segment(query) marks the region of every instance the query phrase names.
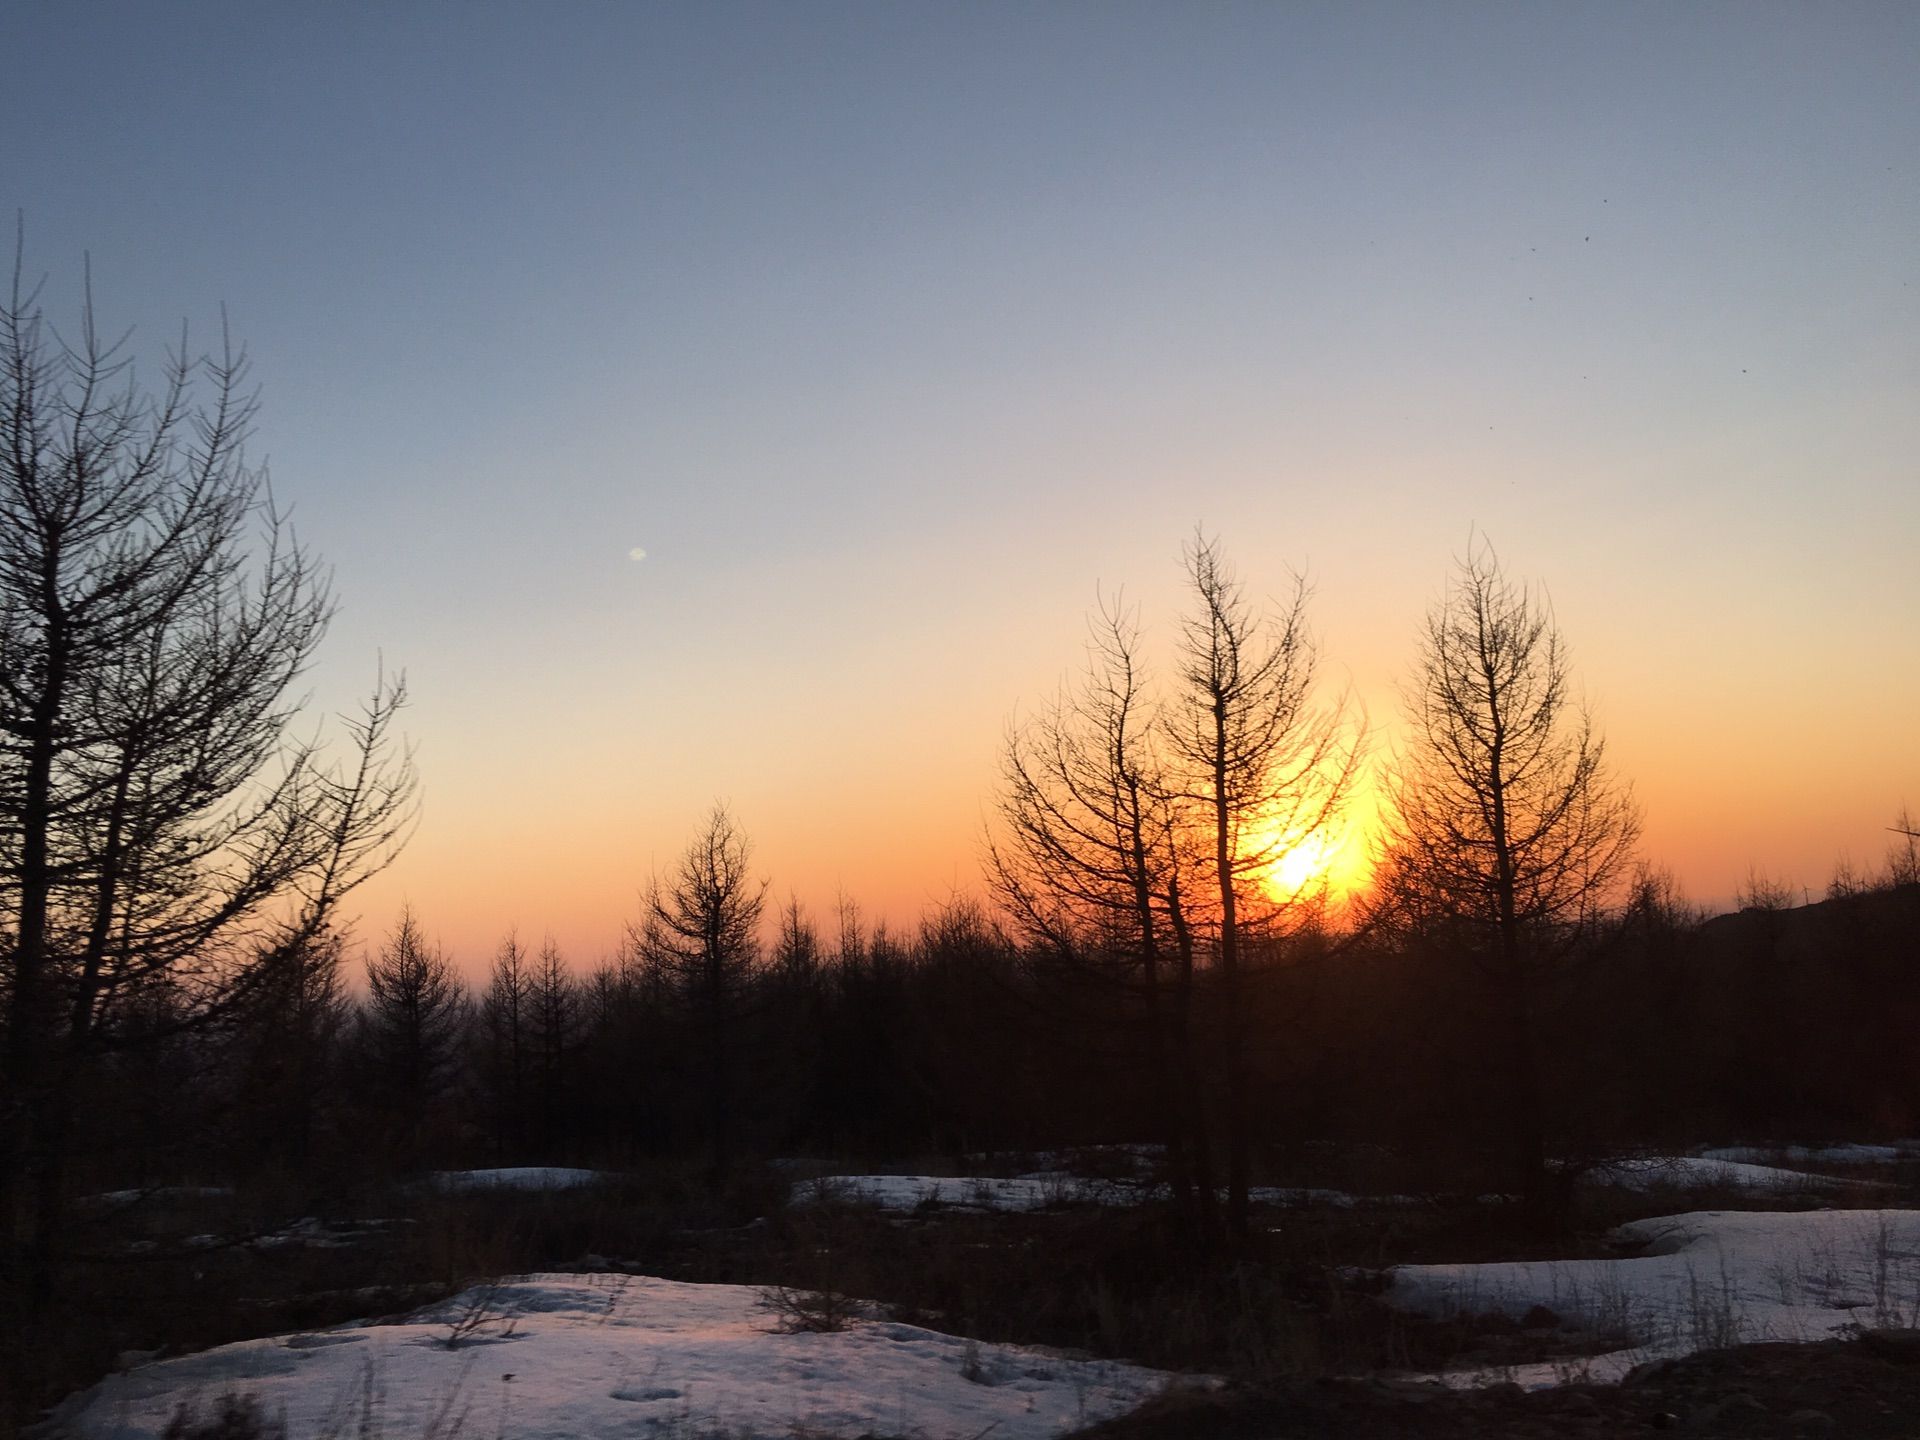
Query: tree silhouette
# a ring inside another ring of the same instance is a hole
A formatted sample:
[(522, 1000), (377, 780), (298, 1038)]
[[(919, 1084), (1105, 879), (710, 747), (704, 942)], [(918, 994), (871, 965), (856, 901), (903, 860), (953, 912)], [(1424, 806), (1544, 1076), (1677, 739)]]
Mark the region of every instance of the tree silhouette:
[(389, 1111), (398, 1126), (397, 1138), (410, 1160), (423, 1154), (429, 1111), (450, 1086), (457, 1072), (468, 1009), (466, 996), (451, 961), (440, 948), (428, 941), (414, 913), (405, 909), (391, 937), (367, 961), (368, 994), (363, 1014), (363, 1041), (375, 1102)]
[(1181, 812), (1163, 763), (1161, 736), (1140, 661), (1138, 620), (1118, 603), (1101, 605), (1089, 625), (1088, 660), (1078, 683), (1025, 724), (1011, 729), (1005, 743), (997, 808), (1002, 826), (987, 844), (988, 880), (1001, 904), (1043, 958), (1043, 967), (1086, 996), (1093, 981), (1117, 991), (1124, 1019), (1142, 1030), (1148, 1078), (1177, 1202), (1203, 1239), (1214, 1227), (1215, 1196), (1194, 1032), (1195, 945), (1183, 898)]
[(492, 961), (487, 987), (479, 1001), (480, 1038), (482, 1046), (481, 1077), (490, 1102), (496, 1150), (502, 1158), (519, 1155), (526, 1148), (528, 1073), (530, 1067), (531, 983), (525, 951), (515, 934), (509, 934)]
[(730, 1174), (734, 1141), (738, 1026), (752, 980), (757, 952), (757, 930), (768, 886), (750, 875), (751, 844), (723, 803), (714, 806), (700, 834), (689, 844), (670, 876), (651, 882), (632, 943), (646, 963), (664, 976), (692, 1015), (703, 1059), (710, 1179), (717, 1189)]
[(1389, 770), (1385, 820), (1376, 869), (1382, 917), (1446, 954), (1463, 958), (1492, 990), (1503, 1017), (1506, 1086), (1515, 1180), (1537, 1208), (1550, 1199), (1546, 1127), (1537, 1028), (1547, 968), (1594, 926), (1629, 871), (1640, 822), (1629, 788), (1611, 775), (1590, 714), (1571, 694), (1567, 651), (1544, 600), (1506, 578), (1489, 546), (1471, 548), (1427, 618), (1407, 705), (1412, 736)]
[(537, 1110), (542, 1148), (550, 1152), (565, 1147), (570, 1112), (566, 1102), (571, 1069), (580, 1038), (581, 1003), (579, 990), (553, 938), (547, 937), (527, 979), (529, 1036), (536, 1065)]
[(341, 974), (342, 942), (332, 931), (312, 936), (294, 936), (261, 958), (259, 977), (234, 1026), (241, 1054), (236, 1079), (244, 1144), (255, 1160), (288, 1166), (296, 1175), (305, 1175), (316, 1162), (321, 1119), (336, 1090), (336, 1052), (352, 1011)]
[(1275, 954), (1322, 895), (1312, 883), (1278, 895), (1270, 878), (1277, 863), (1337, 817), (1354, 774), (1360, 742), (1341, 705), (1315, 708), (1316, 654), (1305, 624), (1305, 585), (1296, 582), (1290, 603), (1269, 615), (1248, 602), (1214, 541), (1198, 536), (1184, 553), (1195, 608), (1181, 623), (1171, 695), (1155, 703), (1139, 653), (1138, 622), (1119, 605), (1102, 606), (1093, 623), (1088, 665), (1080, 683), (1007, 738), (998, 806), (1001, 826), (988, 845), (989, 883), (1027, 937), (1057, 959), (1124, 980), (1144, 1013), (1147, 1059), (1176, 1186), (1203, 1236), (1213, 1230), (1212, 1162), (1203, 1095), (1209, 1089), (1199, 1056), (1198, 972), (1206, 966), (1225, 1101), (1229, 1225), (1237, 1236), (1247, 1233), (1251, 1165), (1250, 1080), (1245, 1049), (1250, 972)]
[(1358, 763), (1359, 735), (1347, 723), (1344, 703), (1317, 710), (1313, 704), (1318, 655), (1306, 622), (1307, 585), (1297, 578), (1289, 598), (1266, 614), (1249, 601), (1215, 541), (1196, 535), (1184, 556), (1195, 609), (1182, 622), (1178, 659), (1178, 696), (1166, 729), (1181, 800), (1198, 810), (1197, 823), (1205, 838), (1195, 855), (1210, 879), (1226, 1099), (1228, 1221), (1235, 1236), (1247, 1234), (1251, 1140), (1246, 1028), (1250, 937), (1282, 935), (1304, 895), (1273, 895), (1267, 880), (1289, 851), (1326, 829), (1343, 807)]
[(331, 606), (318, 562), (293, 539), (244, 449), (254, 412), (243, 356), (226, 343), (215, 358), (195, 358), (182, 340), (152, 391), (137, 385), (121, 345), (100, 339), (89, 294), (72, 338), (55, 339), (16, 263), (12, 287), (0, 309), (0, 816), (0, 1284), (13, 1298), (20, 1335), (48, 1305), (67, 1205), (66, 1174), (76, 1093), (136, 1009), (168, 1017), (149, 1040), (233, 1013), (273, 968), (265, 963), (320, 939), (341, 896), (390, 857), (410, 813), (411, 766), (390, 747), (402, 686), (379, 684), (365, 712), (350, 721), (351, 758), (333, 769), (314, 740), (295, 739), (291, 685), (316, 652)]

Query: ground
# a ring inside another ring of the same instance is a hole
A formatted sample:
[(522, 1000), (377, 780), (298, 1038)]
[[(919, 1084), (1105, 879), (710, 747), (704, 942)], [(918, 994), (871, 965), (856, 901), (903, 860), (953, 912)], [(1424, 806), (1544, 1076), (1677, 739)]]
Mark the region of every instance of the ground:
[[(1880, 1158), (1853, 1179), (1818, 1179), (1734, 1160), (1705, 1177), (1691, 1160), (1666, 1161), (1585, 1193), (1577, 1231), (1528, 1239), (1498, 1197), (1427, 1197), (1306, 1189), (1264, 1191), (1250, 1250), (1232, 1263), (1198, 1264), (1152, 1185), (1079, 1173), (1049, 1157), (1013, 1176), (833, 1176), (796, 1185), (771, 1172), (721, 1208), (668, 1175), (605, 1176), (548, 1170), (466, 1173), (362, 1196), (349, 1213), (381, 1220), (309, 1217), (250, 1229), (232, 1191), (178, 1188), (142, 1194), (144, 1235), (121, 1195), (95, 1197), (125, 1248), (71, 1300), (98, 1321), (94, 1376), (124, 1351), (79, 1429), (101, 1440), (154, 1440), (184, 1399), (205, 1412), (231, 1380), (288, 1419), (295, 1440), (322, 1434), (360, 1373), (381, 1378), (388, 1434), (409, 1434), (419, 1406), (458, 1393), (483, 1429), (559, 1439), (652, 1421), (683, 1433), (784, 1434), (1056, 1436), (1159, 1391), (1167, 1372), (1232, 1377), (1207, 1393), (1176, 1394), (1092, 1433), (1120, 1440), (1616, 1435), (1920, 1437), (1920, 1364), (1877, 1329), (1868, 1342), (1844, 1338), (1864, 1327), (1920, 1326), (1920, 1194)], [(765, 1312), (766, 1287), (870, 1297), (869, 1320), (844, 1334), (791, 1336)], [(448, 1299), (471, 1276), (518, 1275)], [(1628, 1385), (1548, 1382), (1618, 1377), (1639, 1366)], [(680, 1322), (713, 1311), (693, 1335)]]
[(1083, 1433), (1086, 1440), (1362, 1440), (1469, 1440), (1555, 1440), (1656, 1434), (1770, 1440), (1824, 1436), (1861, 1440), (1907, 1440), (1920, 1434), (1920, 1354), (1909, 1331), (1900, 1339), (1875, 1331), (1863, 1340), (1759, 1344), (1702, 1353), (1649, 1366), (1620, 1385), (1571, 1385), (1533, 1392), (1506, 1384), (1465, 1391), (1369, 1379), (1314, 1381), (1175, 1396)]

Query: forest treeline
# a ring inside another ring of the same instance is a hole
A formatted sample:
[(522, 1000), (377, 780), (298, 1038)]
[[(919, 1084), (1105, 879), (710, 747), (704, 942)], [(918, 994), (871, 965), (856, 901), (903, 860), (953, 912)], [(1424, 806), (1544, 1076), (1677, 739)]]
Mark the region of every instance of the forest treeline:
[[(504, 939), (483, 985), (469, 989), (411, 915), (371, 951), (367, 992), (352, 994), (349, 959), (335, 941), (275, 958), (276, 980), (222, 1027), (168, 1035), (167, 1007), (157, 1001), (142, 1020), (159, 1038), (103, 1072), (86, 1113), (99, 1184), (300, 1176), (302, 1189), (433, 1167), (550, 1163), (622, 1165), (660, 1156), (711, 1159), (722, 1137), (736, 1156), (948, 1157), (1142, 1139), (1158, 1127), (1140, 993), (1122, 969), (1020, 945), (979, 906), (956, 902), (904, 934), (868, 925), (846, 904), (822, 926), (795, 904), (780, 910), (769, 941), (737, 956), (718, 1016), (710, 983), (636, 936), (615, 959), (577, 972), (553, 948)], [(1907, 1135), (1920, 1128), (1920, 1081), (1909, 1040), (1920, 1023), (1920, 878), (1906, 849), (1888, 874), (1813, 904), (1702, 918), (1657, 877), (1642, 877), (1620, 909), (1554, 968), (1539, 1019), (1553, 1148), (1568, 1157), (1709, 1140), (1816, 1140)], [(1324, 1141), (1388, 1145), (1437, 1186), (1472, 1186), (1502, 1175), (1508, 1088), (1499, 1056), (1502, 1015), (1448, 963), (1415, 943), (1326, 931), (1279, 942), (1257, 956), (1245, 992), (1253, 1130), (1265, 1173), (1298, 1173)], [(1198, 990), (1201, 1036), (1218, 1033), (1217, 990), (1203, 978)]]

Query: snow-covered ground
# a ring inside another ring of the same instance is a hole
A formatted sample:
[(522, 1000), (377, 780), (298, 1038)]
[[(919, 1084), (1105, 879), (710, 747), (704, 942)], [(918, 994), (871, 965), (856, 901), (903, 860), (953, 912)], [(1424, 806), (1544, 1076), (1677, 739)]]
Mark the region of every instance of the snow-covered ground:
[(501, 1190), (552, 1191), (579, 1188), (596, 1184), (608, 1178), (605, 1172), (589, 1169), (547, 1166), (434, 1172), (431, 1181), (434, 1188), (450, 1192)]
[(1173, 1376), (1121, 1363), (1067, 1358), (1046, 1350), (982, 1344), (903, 1324), (861, 1320), (839, 1333), (778, 1333), (755, 1288), (683, 1284), (638, 1276), (541, 1274), (486, 1285), (398, 1321), (239, 1343), (131, 1369), (68, 1401), (57, 1419), (86, 1440), (153, 1440), (185, 1401), (207, 1416), (226, 1392), (251, 1395), (268, 1417), (285, 1416), (289, 1440), (382, 1433), (400, 1440), (458, 1431), (528, 1440), (575, 1440), (581, 1436), (674, 1437), (902, 1436), (1040, 1440), (1129, 1410), (1163, 1389)]
[(1729, 1157), (1732, 1152), (1712, 1152), (1698, 1156), (1656, 1156), (1617, 1160), (1591, 1170), (1592, 1179), (1630, 1189), (1737, 1189), (1782, 1194), (1846, 1190), (1869, 1183), (1818, 1175)]
[[(1624, 1258), (1396, 1267), (1384, 1298), (1405, 1311), (1426, 1314), (1499, 1314), (1522, 1320), (1538, 1307), (1609, 1333), (1632, 1335), (1634, 1345), (1581, 1364), (1591, 1379), (1613, 1380), (1644, 1360), (1733, 1344), (1769, 1340), (1818, 1340), (1857, 1326), (1920, 1324), (1920, 1211), (1883, 1209), (1794, 1212), (1703, 1211), (1631, 1222), (1618, 1231), (1623, 1245), (1644, 1246), (1646, 1252)], [(1443, 1377), (1464, 1384), (1495, 1377), (1545, 1385), (1568, 1377), (1565, 1363), (1522, 1366), (1511, 1372), (1460, 1374)]]
[(1697, 1152), (1702, 1159), (1717, 1161), (1830, 1165), (1867, 1165), (1896, 1163), (1904, 1159), (1920, 1159), (1920, 1141), (1907, 1140), (1888, 1144), (1847, 1143), (1813, 1147), (1797, 1145), (1774, 1147), (1738, 1146), (1708, 1148)]
[[(1003, 1212), (1026, 1212), (1067, 1205), (1132, 1206), (1169, 1195), (1165, 1186), (1127, 1180), (1090, 1178), (1049, 1171), (1010, 1177), (950, 1177), (866, 1174), (825, 1176), (799, 1184), (793, 1192), (794, 1204), (834, 1202), (865, 1205), (886, 1211), (910, 1212), (924, 1205)], [(1358, 1197), (1344, 1191), (1303, 1187), (1253, 1187), (1249, 1193), (1255, 1203), (1292, 1207), (1319, 1205), (1348, 1209), (1365, 1200), (1371, 1203), (1411, 1204), (1419, 1202), (1404, 1196)]]
[(79, 1197), (78, 1203), (82, 1208), (115, 1210), (148, 1203), (210, 1200), (230, 1197), (233, 1193), (229, 1187), (217, 1186), (162, 1185), (139, 1189), (125, 1189)]
[[(835, 1202), (867, 1205), (887, 1211), (910, 1212), (924, 1206), (1018, 1212), (1068, 1205), (1129, 1206), (1167, 1197), (1167, 1187), (1143, 1180), (1095, 1178), (1048, 1170), (1009, 1177), (841, 1174), (801, 1182), (792, 1192), (795, 1204)], [(1730, 1188), (1770, 1194), (1820, 1193), (1866, 1188), (1872, 1184), (1728, 1158), (1716, 1152), (1707, 1155), (1638, 1157), (1607, 1163), (1588, 1172), (1595, 1181), (1637, 1190)], [(1420, 1198), (1403, 1195), (1359, 1196), (1345, 1191), (1313, 1187), (1252, 1187), (1252, 1202), (1280, 1207), (1420, 1204)]]
[(834, 1202), (866, 1205), (888, 1211), (911, 1211), (925, 1204), (994, 1211), (1030, 1211), (1068, 1204), (1124, 1206), (1138, 1204), (1156, 1194), (1154, 1187), (1124, 1180), (1087, 1179), (1054, 1171), (1010, 1177), (941, 1177), (917, 1175), (831, 1175), (800, 1183), (793, 1192), (795, 1204)]

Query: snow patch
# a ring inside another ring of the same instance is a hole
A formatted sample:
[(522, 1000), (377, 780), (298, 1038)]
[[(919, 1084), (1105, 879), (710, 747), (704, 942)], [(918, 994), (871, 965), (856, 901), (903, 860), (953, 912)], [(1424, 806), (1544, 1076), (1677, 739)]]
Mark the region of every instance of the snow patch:
[(1125, 1181), (1092, 1179), (1051, 1172), (1010, 1177), (941, 1177), (917, 1175), (832, 1175), (801, 1183), (794, 1191), (794, 1204), (839, 1203), (859, 1204), (892, 1211), (910, 1211), (927, 1206), (1024, 1213), (1064, 1205), (1131, 1206), (1153, 1197), (1157, 1188)]
[[(1577, 1364), (1583, 1378), (1611, 1382), (1646, 1360), (1755, 1341), (1806, 1341), (1830, 1338), (1855, 1326), (1920, 1324), (1920, 1211), (1880, 1209), (1786, 1213), (1702, 1211), (1631, 1222), (1615, 1232), (1620, 1243), (1642, 1252), (1619, 1258), (1481, 1264), (1400, 1266), (1391, 1271), (1385, 1301), (1407, 1311), (1431, 1315), (1498, 1314), (1519, 1320), (1537, 1306), (1603, 1331), (1631, 1335), (1634, 1345)], [(1455, 1372), (1438, 1377), (1455, 1384), (1510, 1379), (1532, 1386), (1570, 1379), (1569, 1366), (1558, 1362), (1495, 1372)]]
[[(983, 1344), (909, 1325), (862, 1321), (839, 1333), (774, 1334), (758, 1290), (749, 1287), (684, 1284), (646, 1277), (538, 1274), (482, 1285), (398, 1322), (251, 1341), (139, 1366), (68, 1400), (55, 1424), (87, 1440), (156, 1440), (183, 1401), (207, 1414), (226, 1391), (251, 1394), (267, 1415), (285, 1414), (290, 1440), (333, 1434), (424, 1435), (436, 1415), (461, 1414), (469, 1433), (510, 1434), (521, 1440), (572, 1440), (578, 1436), (724, 1433), (731, 1437), (900, 1435), (1040, 1440), (1132, 1410), (1176, 1377), (1146, 1368), (1019, 1347)], [(467, 1349), (459, 1338), (489, 1326), (500, 1343)]]
[[(1100, 1179), (1049, 1171), (1011, 1177), (954, 1177), (915, 1175), (831, 1175), (800, 1183), (793, 1191), (792, 1202), (800, 1205), (830, 1203), (860, 1204), (891, 1212), (911, 1212), (924, 1206), (994, 1212), (1030, 1212), (1065, 1206), (1127, 1207), (1166, 1199), (1172, 1194), (1168, 1186), (1120, 1179)], [(1248, 1197), (1253, 1203), (1288, 1208), (1320, 1206), (1349, 1209), (1362, 1204), (1414, 1205), (1422, 1202), (1409, 1196), (1356, 1196), (1346, 1191), (1309, 1187), (1252, 1187)]]
[(1592, 1179), (1634, 1190), (1721, 1188), (1743, 1189), (1778, 1194), (1841, 1190), (1869, 1183), (1812, 1174), (1768, 1165), (1706, 1155), (1698, 1156), (1658, 1156), (1618, 1160), (1601, 1165), (1589, 1172)]
[(543, 1166), (539, 1167), (519, 1167), (435, 1172), (430, 1181), (434, 1188), (445, 1192), (498, 1191), (557, 1191), (591, 1186), (608, 1178), (605, 1172), (588, 1169)]
[(1740, 1146), (1708, 1148), (1698, 1152), (1700, 1158), (1715, 1161), (1762, 1163), (1782, 1161), (1793, 1164), (1857, 1165), (1891, 1164), (1920, 1155), (1920, 1145), (1910, 1141), (1894, 1144), (1874, 1144), (1852, 1143), (1812, 1147), (1800, 1145), (1770, 1147)]

